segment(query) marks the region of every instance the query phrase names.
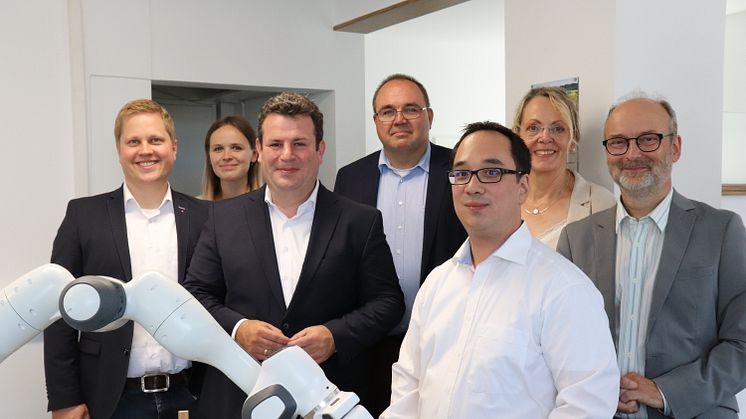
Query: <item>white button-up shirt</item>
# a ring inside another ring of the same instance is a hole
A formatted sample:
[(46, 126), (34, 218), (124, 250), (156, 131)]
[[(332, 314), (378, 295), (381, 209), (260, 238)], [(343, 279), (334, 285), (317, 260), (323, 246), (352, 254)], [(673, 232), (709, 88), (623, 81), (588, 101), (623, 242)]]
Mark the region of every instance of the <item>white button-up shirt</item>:
[[(157, 209), (144, 209), (138, 204), (125, 183), (123, 188), (128, 247), (133, 278), (147, 271), (158, 271), (170, 280), (178, 281), (178, 255), (177, 234), (171, 190), (169, 186), (161, 203)], [(174, 356), (164, 348), (139, 324), (135, 322), (127, 377), (138, 377), (148, 373), (175, 373), (191, 366), (190, 361)]]
[(506, 242), (478, 266), (473, 267), (469, 241), (465, 242), (454, 257), (435, 269), (428, 277), (416, 298), (411, 321), (401, 349), (399, 360), (393, 367), (392, 403), (381, 418), (501, 418), (597, 418), (610, 419), (616, 410), (619, 391), (619, 376), (615, 352), (601, 295), (586, 276), (567, 260), (531, 237), (525, 222)]
[(286, 307), (289, 306), (300, 276), (308, 245), (315, 212), (315, 206), (318, 193), (319, 183), (317, 179), (316, 185), (309, 198), (298, 207), (296, 214), (290, 219), (273, 203), (269, 187), (265, 188), (265, 201), (268, 205), (278, 268)]

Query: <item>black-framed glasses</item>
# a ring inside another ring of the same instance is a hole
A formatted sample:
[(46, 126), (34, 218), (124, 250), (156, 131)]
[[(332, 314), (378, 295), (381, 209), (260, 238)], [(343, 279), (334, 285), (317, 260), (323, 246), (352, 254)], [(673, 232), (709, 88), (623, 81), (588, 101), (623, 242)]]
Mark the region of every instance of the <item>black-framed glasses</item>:
[(422, 114), (428, 107), (421, 107), (413, 105), (407, 105), (400, 109), (396, 109), (389, 107), (384, 108), (374, 114), (380, 122), (390, 122), (395, 120), (397, 113), (401, 113), (403, 117), (409, 120), (415, 119), (419, 118)]
[(645, 152), (654, 152), (659, 148), (663, 138), (675, 135), (673, 132), (668, 134), (656, 133), (649, 133), (643, 134), (637, 137), (614, 137), (601, 141), (608, 153), (615, 156), (623, 155), (628, 151), (630, 142), (635, 141), (639, 150)]
[(468, 184), (475, 173), (478, 180), (482, 183), (495, 183), (500, 182), (504, 174), (515, 174), (516, 176), (520, 176), (526, 174), (526, 172), (502, 168), (484, 168), (476, 170), (450, 170), (447, 172), (449, 181), (451, 185), (459, 185)]

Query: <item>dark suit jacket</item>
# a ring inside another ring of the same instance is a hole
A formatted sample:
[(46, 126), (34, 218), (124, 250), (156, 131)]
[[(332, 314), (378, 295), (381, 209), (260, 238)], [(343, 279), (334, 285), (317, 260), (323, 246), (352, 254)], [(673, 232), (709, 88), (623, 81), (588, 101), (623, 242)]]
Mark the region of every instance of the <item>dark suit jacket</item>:
[[(431, 152), (425, 211), (421, 273), (421, 284), (434, 268), (451, 258), (466, 238), (466, 233), (454, 210), (451, 189), (446, 173), (451, 167), (451, 150), (431, 143)], [(380, 175), (378, 164), (381, 151), (377, 151), (340, 169), (337, 174), (334, 191), (354, 200), (376, 208)]]
[[(130, 321), (117, 330), (100, 333), (80, 333), (59, 320), (44, 331), (44, 357), (49, 411), (86, 403), (93, 418), (109, 418), (114, 411), (124, 388), (133, 333), (133, 325)], [(104, 275), (127, 281), (132, 278), (124, 209), (123, 188), (111, 192), (70, 201), (66, 213), (53, 244), (51, 261), (65, 267), (76, 277), (88, 275)], [(185, 272), (207, 215), (207, 203), (172, 190), (172, 195), (177, 233), (179, 282), (183, 280)]]
[[(654, 285), (646, 344), (646, 377), (653, 379), (664, 394), (676, 418), (737, 418), (738, 407), (735, 396), (745, 386), (746, 368), (746, 232), (739, 216), (731, 212), (715, 209), (705, 204), (687, 199), (674, 191), (660, 262)], [(593, 280), (603, 295), (612, 333), (616, 343), (615, 276), (616, 246), (615, 222), (616, 206), (567, 226), (560, 238), (557, 250), (576, 264)], [(648, 409), (650, 419), (663, 417), (657, 410)]]
[[(343, 390), (364, 393), (366, 380), (366, 349), (383, 336), (401, 319), (404, 309), (402, 292), (399, 288), (391, 254), (383, 232), (381, 213), (375, 209), (356, 203), (319, 186), (314, 217), (307, 250), (296, 289), (289, 306), (285, 306), (277, 264), (268, 206), (264, 200), (265, 188), (231, 199), (214, 203), (188, 271), (185, 286), (206, 308), (230, 335), (241, 318), (262, 320), (279, 328), (288, 337), (311, 325), (326, 325), (333, 335), (337, 352), (321, 365), (328, 378)], [(240, 409), (247, 395), (216, 369), (208, 367), (199, 403), (200, 417), (240, 418)]]

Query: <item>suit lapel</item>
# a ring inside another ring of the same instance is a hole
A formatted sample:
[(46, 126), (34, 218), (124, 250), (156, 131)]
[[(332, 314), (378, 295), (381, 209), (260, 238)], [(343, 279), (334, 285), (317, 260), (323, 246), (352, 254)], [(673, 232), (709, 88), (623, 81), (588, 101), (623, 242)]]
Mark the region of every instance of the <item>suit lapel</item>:
[(596, 281), (596, 285), (604, 298), (604, 303), (615, 344), (617, 342), (618, 318), (615, 301), (616, 288), (615, 284), (616, 244), (616, 231), (615, 227), (616, 211), (616, 207), (613, 207), (600, 214), (594, 230), (594, 237), (591, 252), (595, 252), (594, 260), (593, 271), (590, 277)]
[(317, 200), (308, 244), (306, 254), (296, 289), (288, 309), (291, 309), (297, 299), (311, 283), (329, 245), (340, 215), (340, 208), (337, 204), (339, 198), (333, 194), (322, 185), (319, 185)]
[(266, 280), (269, 287), (278, 304), (285, 308), (285, 305), (277, 262), (276, 253), (268, 208), (264, 200), (266, 185), (257, 192), (247, 195), (245, 207), (246, 223), (248, 227), (250, 239), (263, 272), (263, 276)]
[(107, 200), (107, 208), (109, 221), (116, 248), (117, 254), (121, 264), (122, 270), (125, 274), (126, 278), (121, 279), (127, 283), (132, 277), (129, 249), (128, 247), (127, 232), (124, 208), (123, 189), (122, 187), (110, 193)]
[(381, 151), (373, 154), (364, 161), (367, 167), (363, 170), (361, 172), (359, 188), (360, 192), (360, 202), (377, 208), (377, 203), (380, 175), (380, 170), (378, 166)]
[[(447, 153), (442, 153), (435, 145), (431, 144), (431, 152), (428, 179), (426, 202), (424, 214), (423, 245), (421, 267), (421, 273), (425, 271), (430, 262), (428, 259), (431, 254), (430, 250), (435, 244), (435, 235), (438, 221), (440, 217), (438, 212), (442, 207), (442, 201), (445, 197), (448, 186), (446, 174), (450, 164)], [(421, 274), (421, 282), (426, 276)]]
[(664, 303), (681, 264), (694, 226), (696, 215), (690, 210), (694, 208), (691, 202), (674, 191), (664, 238), (662, 251), (653, 289), (647, 332), (648, 337)]
[(176, 228), (177, 236), (178, 276), (178, 281), (182, 282), (185, 276), (187, 253), (187, 247), (190, 235), (190, 213), (189, 213), (186, 201), (180, 194), (172, 190), (172, 195)]

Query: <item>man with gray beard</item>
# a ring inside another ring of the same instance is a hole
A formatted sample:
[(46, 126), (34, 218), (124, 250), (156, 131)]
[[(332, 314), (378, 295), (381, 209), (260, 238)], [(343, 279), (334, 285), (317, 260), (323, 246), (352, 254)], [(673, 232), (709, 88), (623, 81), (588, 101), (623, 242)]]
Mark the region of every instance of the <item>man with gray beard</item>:
[(640, 95), (620, 102), (609, 110), (604, 130), (609, 172), (622, 193), (617, 206), (566, 226), (556, 249), (577, 265), (592, 279), (603, 295), (612, 333), (616, 344), (621, 377), (618, 416), (628, 418), (738, 418), (738, 406), (734, 395), (744, 388), (746, 373), (746, 232), (740, 216), (684, 197), (672, 189), (671, 173), (673, 164), (680, 159), (682, 140), (677, 131), (676, 115), (669, 102)]

